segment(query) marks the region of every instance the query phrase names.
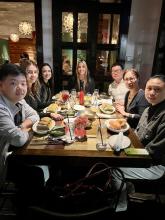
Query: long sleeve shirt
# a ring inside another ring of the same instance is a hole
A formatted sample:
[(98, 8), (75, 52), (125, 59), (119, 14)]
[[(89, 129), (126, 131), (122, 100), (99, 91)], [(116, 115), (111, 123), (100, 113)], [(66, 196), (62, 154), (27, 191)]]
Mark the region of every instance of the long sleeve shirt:
[(134, 114), (134, 117), (133, 118), (129, 117), (128, 118), (127, 120), (130, 125), (132, 128), (136, 128), (140, 118), (142, 114), (145, 109), (146, 108), (150, 105), (149, 104), (145, 98), (144, 92), (141, 88), (136, 95), (135, 95), (133, 99), (129, 105), (128, 107), (128, 97), (130, 92), (129, 91), (126, 93), (124, 105), (125, 109), (125, 111), (129, 113)]
[[(5, 163), (8, 151), (9, 146), (12, 145), (18, 147), (20, 147), (24, 145), (27, 141), (29, 137), (29, 133), (26, 131), (21, 130), (18, 126), (15, 125), (14, 120), (15, 115), (20, 111), (20, 109), (6, 98), (4, 96), (0, 95), (0, 183), (1, 181), (1, 177), (3, 176), (3, 172), (5, 168)], [(37, 112), (28, 105), (25, 100), (21, 100), (19, 103), (21, 106), (22, 117), (22, 121), (26, 120), (24, 119), (30, 119), (34, 124), (39, 118)]]
[(151, 106), (145, 109), (140, 120), (136, 130), (137, 134), (139, 138), (154, 160), (155, 163), (158, 164), (165, 165), (165, 99), (164, 101), (154, 106)]

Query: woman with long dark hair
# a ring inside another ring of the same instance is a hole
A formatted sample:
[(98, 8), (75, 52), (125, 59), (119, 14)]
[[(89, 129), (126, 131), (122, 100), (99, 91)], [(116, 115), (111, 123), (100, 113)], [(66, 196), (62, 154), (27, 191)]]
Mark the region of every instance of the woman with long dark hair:
[(40, 69), (39, 76), (39, 78), (41, 86), (40, 95), (41, 102), (47, 104), (45, 105), (49, 105), (52, 101), (52, 96), (53, 84), (52, 80), (53, 76), (53, 74), (51, 66), (47, 63), (43, 63)]

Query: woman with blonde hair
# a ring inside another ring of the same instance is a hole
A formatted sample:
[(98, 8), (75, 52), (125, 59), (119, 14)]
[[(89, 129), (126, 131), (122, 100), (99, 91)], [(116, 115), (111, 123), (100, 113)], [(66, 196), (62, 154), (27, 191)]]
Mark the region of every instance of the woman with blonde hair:
[(76, 68), (76, 77), (72, 78), (72, 79), (69, 84), (69, 88), (70, 90), (72, 89), (76, 89), (77, 92), (80, 91), (80, 88), (83, 88), (85, 94), (86, 93), (93, 93), (94, 89), (95, 89), (95, 85), (94, 80), (90, 77), (88, 68), (86, 62), (81, 60), (81, 61), (78, 62)]

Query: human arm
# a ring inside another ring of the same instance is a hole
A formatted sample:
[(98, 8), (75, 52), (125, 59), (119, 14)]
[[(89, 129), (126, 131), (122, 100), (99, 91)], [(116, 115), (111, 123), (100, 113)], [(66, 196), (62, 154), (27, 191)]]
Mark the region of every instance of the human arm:
[(141, 116), (144, 111), (145, 108), (149, 106), (149, 104), (145, 98), (144, 93), (144, 91), (140, 89), (131, 102), (127, 108), (128, 97), (129, 93), (127, 93), (125, 97), (124, 106), (120, 105), (121, 104), (116, 102), (116, 107), (117, 111), (118, 111), (124, 116), (130, 119), (135, 119), (139, 120)]
[(24, 145), (28, 140), (29, 139), (29, 135), (28, 131), (20, 129), (18, 126), (15, 126), (14, 120), (11, 115), (10, 112), (5, 109), (0, 109), (0, 140), (2, 140), (2, 142), (8, 143), (10, 145), (17, 146), (15, 147), (20, 147)]
[(165, 165), (165, 137), (164, 139), (165, 133), (165, 111), (159, 112), (152, 117), (148, 123), (147, 119), (148, 113), (148, 109), (146, 109), (142, 115), (140, 119), (139, 123), (136, 129), (137, 130), (137, 134), (140, 140), (145, 147), (148, 151), (154, 160), (153, 159), (154, 163), (159, 163), (163, 161), (164, 165)]
[(19, 126), (21, 129), (28, 130), (31, 128), (33, 124), (39, 120), (39, 116), (37, 112), (31, 107), (27, 104), (25, 100), (23, 100), (21, 101), (22, 107), (22, 118), (23, 120), (20, 126)]
[(165, 135), (165, 120), (164, 122), (160, 122), (162, 123), (157, 127), (157, 131), (155, 136), (145, 147), (148, 151), (152, 157), (154, 159), (155, 163), (159, 163), (160, 164), (165, 165), (165, 137), (164, 139)]

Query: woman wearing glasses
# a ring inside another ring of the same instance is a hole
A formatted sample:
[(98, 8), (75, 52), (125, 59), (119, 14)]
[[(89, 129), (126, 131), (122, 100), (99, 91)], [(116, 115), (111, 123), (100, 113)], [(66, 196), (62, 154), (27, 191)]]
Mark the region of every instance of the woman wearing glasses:
[(123, 75), (123, 79), (127, 88), (128, 88), (128, 92), (126, 94), (124, 102), (124, 106), (120, 105), (121, 104), (116, 104), (116, 108), (118, 112), (119, 112), (125, 117), (126, 117), (128, 122), (132, 128), (136, 128), (136, 127), (141, 116), (144, 110), (149, 104), (146, 99), (144, 93), (145, 92), (141, 89), (139, 89), (139, 73), (134, 69), (129, 69), (125, 70)]

